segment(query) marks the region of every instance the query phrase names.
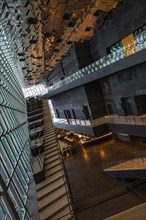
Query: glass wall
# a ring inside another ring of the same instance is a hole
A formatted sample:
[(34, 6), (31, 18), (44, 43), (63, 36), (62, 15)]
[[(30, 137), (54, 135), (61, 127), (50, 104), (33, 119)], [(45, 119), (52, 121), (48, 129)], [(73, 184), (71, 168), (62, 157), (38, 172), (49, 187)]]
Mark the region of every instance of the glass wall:
[(21, 87), (23, 83), (21, 81), (20, 73), (18, 70), (17, 62), (15, 62), (16, 55), (8, 38), (9, 35), (5, 33), (4, 24), (0, 28), (0, 65), (1, 71), (0, 90), (0, 106), (1, 110), (0, 129), (0, 138), (1, 160), (1, 204), (0, 211), (1, 215), (0, 219), (21, 219), (21, 220), (25, 219), (29, 220), (31, 217), (27, 208), (28, 197), (28, 193), (31, 175), (30, 174), (30, 167), (29, 162), (30, 158), (29, 145), (29, 138), (27, 129), (26, 112), (26, 106), (25, 101)]
[(146, 48), (146, 26), (144, 26), (134, 32), (126, 36), (117, 43), (113, 45), (109, 48), (108, 49), (109, 53), (113, 55), (115, 54), (117, 58), (123, 58), (130, 55), (134, 54), (134, 53)]

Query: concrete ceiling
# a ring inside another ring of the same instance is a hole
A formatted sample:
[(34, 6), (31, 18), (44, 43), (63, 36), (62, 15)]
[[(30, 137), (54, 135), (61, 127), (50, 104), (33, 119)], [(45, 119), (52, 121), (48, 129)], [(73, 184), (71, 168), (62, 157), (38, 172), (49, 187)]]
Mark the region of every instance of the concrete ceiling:
[(12, 47), (22, 68), (26, 84), (36, 84), (46, 79), (46, 78), (60, 61), (64, 55), (66, 55), (68, 51), (74, 42), (82, 42), (86, 40), (90, 40), (93, 36), (94, 32), (100, 27), (110, 11), (118, 6), (121, 0), (36, 0), (21, 0), (17, 1), (13, 0), (1, 0), (2, 1), (0, 9), (0, 21), (5, 31), (9, 33), (11, 41)]

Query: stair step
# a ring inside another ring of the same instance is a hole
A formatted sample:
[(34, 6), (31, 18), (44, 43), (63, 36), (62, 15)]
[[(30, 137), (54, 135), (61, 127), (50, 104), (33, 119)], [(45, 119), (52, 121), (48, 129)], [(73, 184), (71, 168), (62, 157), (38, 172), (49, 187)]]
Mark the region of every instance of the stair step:
[(54, 130), (46, 128), (47, 129), (44, 129), (46, 135), (48, 132), (48, 135), (51, 135), (55, 136)]
[(54, 140), (47, 139), (49, 140), (44, 140), (44, 143), (49, 143), (50, 144), (57, 143), (57, 141), (53, 139)]
[[(70, 210), (69, 211), (69, 207), (67, 203), (66, 205), (65, 205), (58, 210), (52, 214), (45, 218), (43, 219), (46, 220), (57, 220), (57, 219), (56, 215), (59, 214), (57, 215), (61, 214), (64, 209), (66, 210), (67, 214), (68, 214)], [(67, 220), (66, 216), (65, 218), (61, 219), (63, 218), (59, 218), (58, 220)], [(62, 217), (62, 216), (61, 215), (61, 217)]]
[(44, 123), (44, 152), (45, 162), (44, 166), (45, 170), (45, 176), (46, 178), (41, 182), (37, 184), (37, 192), (40, 216), (40, 220), (66, 220), (70, 219), (71, 220), (71, 216), (69, 207), (68, 202), (69, 202), (67, 197), (65, 185), (64, 180), (65, 182), (65, 178), (61, 165), (61, 160), (59, 148), (58, 143), (56, 139), (56, 135), (54, 127), (52, 123), (52, 118), (50, 117), (50, 113), (49, 109), (48, 102), (43, 100), (43, 107), (44, 115), (43, 113)]
[(44, 142), (46, 143), (47, 142), (51, 142), (49, 143), (53, 142), (56, 142), (57, 144), (57, 139), (56, 141), (55, 137), (51, 137), (47, 139), (44, 138)]
[(48, 154), (55, 152), (53, 153), (58, 152), (59, 153), (60, 152), (58, 148), (55, 147), (57, 146), (53, 146), (51, 147), (47, 147), (45, 151), (44, 152), (44, 156), (47, 155), (45, 156), (50, 155)]
[(47, 154), (51, 156), (53, 154), (58, 153), (59, 150), (56, 145), (56, 148), (52, 149), (49, 151), (45, 151), (45, 155), (47, 156)]
[(48, 178), (49, 176), (49, 178), (54, 175), (58, 174), (60, 171), (60, 175), (63, 175), (62, 169), (59, 169), (55, 171), (55, 172), (51, 174), (47, 171), (45, 174), (45, 177)]
[(60, 211), (55, 214), (50, 218), (48, 219), (51, 220), (72, 220), (70, 219), (74, 220), (72, 219), (76, 220), (75, 219), (70, 212), (69, 206), (65, 206), (62, 210), (58, 210)]
[(55, 143), (53, 142), (57, 143), (57, 142), (54, 138), (53, 140), (51, 139), (45, 139), (44, 137), (44, 143), (48, 143), (49, 142), (50, 143), (52, 142)]
[(44, 152), (48, 152), (47, 151), (49, 152), (51, 150), (56, 150), (54, 149), (58, 148), (56, 144), (51, 145), (48, 143), (49, 144), (44, 144)]
[(50, 129), (44, 129), (46, 137), (49, 135), (50, 136), (56, 136), (54, 134), (54, 130)]
[(53, 138), (55, 139), (56, 137), (57, 136), (53, 133), (55, 132), (50, 132), (52, 133), (48, 132), (49, 137), (47, 136), (46, 135), (45, 140)]
[(45, 160), (48, 160), (49, 162), (49, 159), (54, 159), (52, 158), (56, 159), (54, 158), (59, 158), (59, 154), (57, 153), (52, 154), (54, 155), (48, 155), (50, 154), (45, 155)]
[(55, 201), (55, 203), (50, 204), (46, 204), (45, 208), (44, 208), (38, 211), (40, 211), (40, 219), (43, 220), (48, 220), (50, 219), (58, 213), (60, 212), (67, 207), (68, 207), (68, 201), (66, 197), (66, 195), (63, 195)]
[(53, 163), (54, 162), (56, 162), (60, 159), (58, 157), (52, 160), (48, 160), (50, 161), (46, 160), (45, 162), (45, 166), (46, 166)]
[(58, 148), (58, 146), (56, 142), (53, 143), (47, 142), (45, 143), (44, 144), (44, 151), (48, 151), (46, 150), (53, 148), (54, 147)]
[(38, 201), (42, 202), (41, 201), (41, 200), (46, 198), (47, 196), (52, 197), (52, 195), (54, 199), (54, 194), (56, 194), (60, 195), (60, 192), (63, 192), (62, 188), (64, 185), (64, 181), (61, 185), (60, 183), (56, 188), (54, 188), (51, 186), (49, 186), (53, 189), (49, 190), (48, 189), (45, 191), (47, 192), (42, 195), (38, 197)]
[(57, 147), (57, 143), (56, 142), (51, 144), (48, 142), (44, 144), (45, 148), (44, 151), (46, 151), (52, 148)]
[(54, 130), (53, 126), (49, 125), (51, 126), (45, 126), (44, 124), (44, 129), (50, 131), (54, 131)]
[(55, 155), (59, 153), (59, 150), (57, 149), (55, 150), (54, 150), (51, 152), (46, 152), (48, 153), (45, 152), (44, 156), (45, 154), (45, 158), (49, 157), (48, 156), (50, 157)]
[(46, 186), (45, 186), (37, 192), (38, 198), (39, 199), (43, 196), (55, 189), (61, 185), (65, 183), (64, 182), (63, 177), (62, 178), (58, 178), (56, 181), (52, 181), (50, 184), (46, 184)]
[(48, 155), (50, 154), (44, 155), (45, 157), (45, 164), (49, 163), (57, 159), (61, 158), (59, 153), (57, 153), (51, 156)]
[(54, 203), (55, 203), (60, 199), (65, 196), (66, 196), (66, 193), (65, 188), (63, 185), (62, 187), (55, 191), (50, 195), (45, 197), (39, 201), (38, 202), (39, 212), (43, 210), (44, 209), (49, 206), (49, 210), (50, 208), (50, 206)]
[(50, 129), (46, 128), (48, 129), (44, 129), (45, 131), (45, 135), (47, 138), (48, 134), (50, 136), (51, 135), (55, 135), (54, 130)]
[(51, 121), (47, 121), (45, 118), (45, 122), (46, 122), (48, 123), (46, 124), (47, 123), (44, 124), (44, 128), (50, 128), (54, 129), (52, 125), (52, 122)]
[[(76, 218), (72, 215), (68, 218), (67, 219), (68, 220), (75, 220)], [(65, 219), (61, 219), (64, 220), (65, 220)]]
[(47, 187), (52, 184), (53, 184), (57, 183), (55, 182), (63, 178), (62, 171), (61, 173), (59, 172), (57, 173), (55, 174), (57, 175), (52, 176), (48, 178), (47, 178), (41, 182), (42, 183), (37, 184), (37, 192), (40, 192), (38, 191), (45, 189), (43, 188)]
[(49, 153), (52, 153), (58, 151), (58, 148), (53, 148), (55, 149), (45, 149), (44, 154), (45, 155)]
[(46, 171), (55, 167), (56, 166), (60, 166), (61, 164), (62, 163), (58, 160), (57, 162), (57, 160), (45, 166), (45, 171)]
[(62, 171), (60, 166), (56, 166), (58, 167), (55, 167), (50, 170), (45, 171), (45, 177), (46, 177), (56, 174), (56, 172), (60, 171), (58, 170)]

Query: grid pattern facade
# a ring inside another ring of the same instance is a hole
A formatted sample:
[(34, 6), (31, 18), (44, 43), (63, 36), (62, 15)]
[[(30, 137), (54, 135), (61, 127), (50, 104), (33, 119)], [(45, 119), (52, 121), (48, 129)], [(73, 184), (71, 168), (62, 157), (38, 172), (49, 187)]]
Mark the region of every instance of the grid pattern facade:
[(14, 57), (10, 53), (10, 46), (6, 40), (3, 32), (1, 32), (0, 39), (1, 39), (0, 44), (0, 79), (1, 77), (0, 86), (0, 90), (1, 94), (0, 99), (1, 119), (0, 128), (0, 137), (1, 159), (1, 185), (0, 189), (1, 193), (1, 219), (32, 219), (27, 208), (29, 184), (31, 176), (30, 174), (31, 172), (29, 164), (30, 153), (29, 148), (29, 140), (26, 116), (26, 107), (25, 100), (21, 88), (21, 78), (20, 80), (18, 69), (14, 61), (13, 63)]

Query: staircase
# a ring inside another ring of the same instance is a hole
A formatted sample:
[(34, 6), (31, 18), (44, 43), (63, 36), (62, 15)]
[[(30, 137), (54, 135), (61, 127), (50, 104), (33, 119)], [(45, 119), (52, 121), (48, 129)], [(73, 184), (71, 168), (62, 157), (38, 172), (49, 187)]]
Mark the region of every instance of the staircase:
[(56, 219), (65, 220), (71, 220), (75, 219), (75, 218), (72, 213), (69, 195), (63, 170), (60, 153), (58, 146), (58, 145), (54, 128), (52, 124), (50, 113), (48, 107), (48, 103), (47, 101), (43, 101), (44, 115), (44, 144), (45, 172), (45, 179), (41, 182), (37, 184), (37, 191), (38, 203), (40, 218), (40, 220), (58, 220)]

